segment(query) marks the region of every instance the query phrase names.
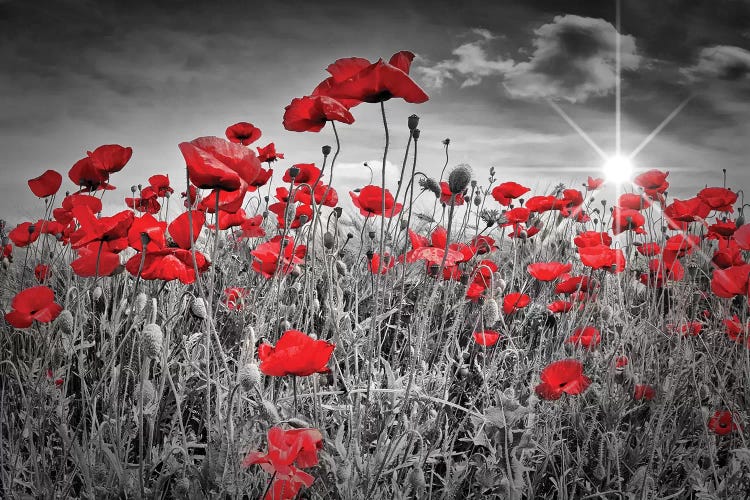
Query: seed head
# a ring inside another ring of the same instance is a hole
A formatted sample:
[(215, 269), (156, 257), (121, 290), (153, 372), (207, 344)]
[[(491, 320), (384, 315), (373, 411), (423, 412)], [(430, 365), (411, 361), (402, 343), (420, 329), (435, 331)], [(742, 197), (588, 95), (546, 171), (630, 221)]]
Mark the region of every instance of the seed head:
[(418, 126), (420, 117), (415, 114), (414, 114), (408, 117), (408, 126), (409, 130), (415, 130)]
[(496, 300), (492, 298), (486, 298), (483, 305), (482, 309), (482, 313), (485, 325), (489, 326), (494, 324), (500, 319), (499, 308), (498, 304)]
[(243, 390), (250, 391), (259, 384), (261, 380), (261, 376), (258, 365), (254, 361), (249, 363), (248, 363), (241, 367), (238, 372), (238, 381)]
[(57, 319), (57, 323), (61, 330), (64, 334), (68, 335), (72, 334), (74, 326), (74, 317), (70, 310), (64, 309), (60, 314)]
[(163, 345), (163, 334), (160, 326), (154, 323), (152, 323), (144, 326), (141, 336), (141, 346), (144, 356), (148, 358), (158, 358), (161, 356)]
[(439, 199), (441, 195), (441, 189), (439, 184), (433, 179), (428, 177), (424, 177), (419, 179), (419, 184), (423, 191), (426, 190), (430, 190)]
[(329, 155), (331, 153), (331, 149), (332, 149), (330, 145), (325, 145), (321, 147), (322, 151), (322, 154), (325, 156)]
[(467, 164), (461, 164), (453, 168), (453, 169), (449, 175), (448, 180), (449, 189), (452, 194), (462, 193), (469, 185), (471, 181), (472, 175), (471, 167)]
[(323, 242), (326, 249), (330, 250), (334, 247), (335, 241), (335, 236), (330, 232), (326, 232), (323, 237)]

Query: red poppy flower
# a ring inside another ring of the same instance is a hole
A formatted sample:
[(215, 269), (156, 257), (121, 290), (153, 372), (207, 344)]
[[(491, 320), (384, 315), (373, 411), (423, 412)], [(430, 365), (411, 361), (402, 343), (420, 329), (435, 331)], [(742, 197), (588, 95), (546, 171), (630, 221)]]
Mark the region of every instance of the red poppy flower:
[(652, 257), (661, 253), (661, 249), (658, 243), (652, 242), (648, 242), (637, 246), (637, 251), (641, 254), (645, 256)]
[(656, 393), (653, 387), (647, 384), (635, 384), (633, 398), (637, 401), (643, 400), (650, 401), (654, 399)]
[(282, 274), (286, 274), (290, 273), (295, 265), (303, 262), (306, 251), (306, 246), (302, 245), (295, 245), (294, 239), (290, 236), (285, 237), (282, 254), (282, 237), (278, 235), (270, 240), (258, 246), (251, 253), (255, 259), (252, 266), (255, 271), (267, 278), (271, 278), (278, 269)]
[(44, 198), (57, 193), (62, 183), (62, 175), (54, 170), (47, 170), (38, 177), (28, 180), (28, 184), (31, 190), (37, 197)]
[(360, 209), (360, 213), (364, 216), (379, 215), (390, 218), (399, 213), (404, 206), (400, 203), (396, 203), (391, 193), (386, 188), (385, 193), (385, 206), (383, 206), (383, 189), (379, 186), (373, 185), (369, 185), (362, 188), (358, 194), (350, 191), (350, 195), (355, 206)]
[(559, 262), (540, 262), (527, 265), (527, 271), (535, 278), (540, 281), (552, 281), (560, 277), (564, 273), (569, 272), (572, 268), (572, 264), (568, 263), (564, 264)]
[(711, 211), (711, 207), (698, 197), (691, 198), (693, 199), (683, 200), (675, 199), (672, 203), (665, 208), (663, 213), (668, 223), (669, 228), (673, 229), (686, 230), (690, 222), (703, 221)]
[(72, 261), (70, 265), (76, 275), (82, 277), (105, 276), (111, 276), (120, 264), (120, 258), (118, 254), (122, 249), (117, 242), (112, 249), (109, 242), (93, 242), (81, 247), (77, 249), (78, 258)]
[(350, 111), (340, 102), (333, 98), (323, 95), (316, 95), (293, 99), (285, 109), (283, 120), (283, 125), (286, 130), (300, 132), (319, 132), (328, 121), (338, 121), (343, 123), (350, 124), (354, 122), (354, 118)]
[(724, 221), (717, 221), (713, 224), (709, 225), (706, 237), (707, 239), (718, 240), (726, 240), (732, 236), (737, 230), (736, 221), (730, 220)]
[(736, 241), (732, 239), (720, 244), (719, 247), (713, 254), (711, 262), (719, 268), (724, 269), (734, 266), (740, 266), (746, 263), (743, 257), (741, 248), (737, 245)]
[(262, 186), (266, 185), (272, 176), (273, 174), (273, 169), (265, 170), (261, 169), (258, 175), (252, 183), (248, 187), (248, 192), (253, 192)]
[(622, 369), (626, 367), (629, 363), (629, 359), (627, 356), (621, 355), (623, 356), (618, 356), (615, 360), (615, 367), (618, 369)]
[(530, 191), (530, 188), (521, 185), (515, 182), (505, 182), (493, 188), (492, 193), (493, 198), (501, 204), (501, 205), (508, 206), (512, 203), (512, 200), (517, 198)]
[[(240, 226), (247, 220), (244, 209), (240, 209), (233, 213), (220, 210), (218, 216), (218, 226), (220, 230), (225, 230), (234, 227)], [(215, 229), (215, 225), (206, 225), (210, 229)]]
[(718, 435), (726, 435), (741, 428), (734, 420), (734, 415), (729, 411), (719, 411), (717, 410), (709, 420), (708, 424), (708, 428)]
[(526, 294), (515, 292), (509, 294), (504, 297), (503, 304), (503, 311), (505, 315), (509, 315), (521, 309), (527, 307), (531, 300), (530, 297)]
[(505, 218), (507, 222), (503, 225), (506, 226), (514, 225), (527, 222), (531, 212), (528, 208), (522, 207), (516, 207), (516, 208), (509, 210), (504, 213)]
[(466, 298), (474, 302), (478, 302), (479, 298), (483, 296), (488, 288), (480, 284), (476, 283), (472, 283), (467, 289)]
[(565, 393), (572, 395), (583, 393), (592, 381), (583, 374), (583, 366), (581, 362), (573, 359), (565, 359), (549, 364), (540, 374), (541, 383), (535, 387), (535, 391), (540, 398), (551, 400), (557, 400)]
[(525, 204), (525, 207), (532, 211), (532, 212), (541, 213), (554, 209), (558, 200), (554, 196), (548, 195), (546, 196), (534, 196), (528, 199)]
[(603, 245), (579, 248), (579, 256), (581, 261), (584, 265), (593, 269), (606, 269), (612, 272), (617, 273), (624, 271), (625, 265), (625, 257), (622, 249), (612, 249)]
[[(316, 204), (333, 207), (338, 203), (338, 195), (336, 191), (333, 187), (320, 183), (315, 183), (314, 198)], [(295, 191), (294, 201), (300, 202), (308, 205), (312, 205), (313, 198), (310, 193), (310, 187), (307, 185), (300, 185)]]
[(587, 292), (592, 290), (595, 286), (593, 282), (586, 276), (576, 276), (564, 280), (557, 284), (555, 288), (555, 293), (572, 294), (581, 291)]
[(701, 333), (703, 325), (700, 321), (691, 321), (677, 325), (669, 322), (666, 326), (667, 331), (673, 334), (681, 334), (685, 336), (697, 336)]
[[(192, 214), (187, 211), (176, 218), (169, 224), (168, 229), (170, 236), (177, 246), (183, 249), (190, 249), (192, 245), (198, 238), (205, 221), (205, 216), (202, 212), (193, 210)], [(193, 238), (191, 242), (190, 235), (190, 220), (192, 218)]]
[(733, 266), (726, 269), (720, 269), (714, 270), (711, 282), (711, 290), (717, 296), (723, 298), (732, 298), (736, 295), (744, 295), (748, 293), (748, 282), (750, 275), (750, 264), (738, 266)]
[[(441, 180), (440, 185), (441, 190), (440, 201), (441, 203), (447, 205), (451, 205), (451, 199), (453, 195), (447, 182)], [(462, 206), (465, 202), (464, 193), (456, 193), (452, 206)]]
[(277, 152), (275, 148), (275, 144), (273, 142), (264, 147), (257, 147), (258, 154), (258, 158), (261, 163), (267, 162), (269, 163), (277, 161), (279, 159), (284, 159), (284, 154)]
[[(192, 284), (196, 278), (193, 262), (193, 255), (191, 250), (170, 247), (152, 252), (147, 252), (144, 258), (140, 252), (130, 258), (126, 264), (126, 270), (134, 276), (138, 275), (142, 259), (143, 265), (140, 276), (145, 280), (156, 280), (171, 281), (177, 279), (184, 284)], [(203, 273), (210, 267), (210, 263), (202, 253), (195, 251), (195, 261), (199, 273)]]
[(261, 362), (259, 368), (265, 374), (271, 376), (307, 376), (317, 373), (328, 373), (330, 370), (327, 365), (335, 347), (332, 343), (322, 340), (316, 340), (297, 330), (287, 330), (282, 335), (275, 347), (265, 343), (261, 344), (258, 349), (258, 357)]
[(248, 289), (240, 287), (232, 287), (224, 289), (224, 297), (223, 301), (224, 303), (230, 311), (241, 310), (244, 305), (244, 299), (250, 295), (251, 291)]
[(713, 209), (722, 212), (734, 212), (733, 204), (737, 201), (737, 194), (729, 189), (720, 187), (710, 187), (702, 189), (696, 196)]
[(71, 168), (68, 173), (69, 178), (75, 185), (80, 187), (82, 191), (95, 191), (101, 189), (111, 190), (115, 187), (109, 184), (108, 185), (109, 173), (96, 167), (91, 157), (87, 156), (75, 163)]
[(750, 250), (750, 224), (745, 224), (738, 227), (733, 236), (734, 240), (741, 249), (746, 250)]
[[(314, 163), (302, 163), (300, 164), (296, 164), (286, 171), (282, 179), (286, 183), (294, 182), (294, 184), (301, 184), (303, 183), (311, 185), (319, 180), (322, 172), (316, 167)], [(296, 176), (292, 179), (292, 169), (296, 170)]]
[(565, 340), (565, 343), (570, 344), (575, 344), (583, 346), (588, 349), (592, 349), (600, 344), (601, 336), (599, 330), (592, 326), (587, 326), (585, 327), (580, 327), (574, 330), (573, 334)]
[(71, 235), (72, 248), (79, 248), (95, 241), (110, 241), (127, 237), (128, 232), (135, 218), (133, 212), (129, 210), (122, 211), (110, 217), (101, 217), (97, 219), (88, 207), (82, 206), (77, 206), (72, 209), (73, 214), (79, 223), (80, 228)]
[(474, 332), (473, 337), (476, 343), (483, 346), (487, 347), (495, 345), (501, 337), (501, 334), (495, 331), (491, 330), (485, 330), (480, 332)]
[(508, 235), (509, 238), (515, 238), (526, 239), (531, 237), (540, 232), (540, 227), (536, 226), (532, 226), (527, 228), (524, 224), (520, 223), (513, 226), (513, 230)]
[(470, 245), (476, 248), (476, 252), (481, 255), (484, 254), (489, 253), (495, 250), (495, 240), (489, 236), (483, 235), (477, 235), (470, 241)]
[[(430, 98), (408, 75), (410, 64), (414, 57), (411, 52), (403, 51), (395, 54), (388, 63), (381, 60), (362, 68), (360, 59), (345, 60), (353, 62), (341, 64), (341, 59), (327, 69), (333, 76), (322, 83), (313, 91), (313, 95), (323, 95), (335, 98), (340, 101), (346, 106), (355, 105), (359, 102), (377, 103), (388, 100), (394, 97), (401, 98), (410, 103), (424, 103)], [(342, 79), (344, 68), (347, 73), (358, 70), (346, 78)]]
[(5, 320), (14, 327), (20, 329), (30, 327), (34, 320), (44, 323), (48, 323), (52, 321), (59, 315), (63, 308), (58, 304), (54, 302), (54, 292), (49, 288), (45, 286), (34, 286), (26, 289), (16, 294), (11, 303), (12, 310), (5, 314)]
[(272, 427), (268, 432), (268, 453), (253, 451), (246, 456), (242, 463), (244, 468), (257, 463), (267, 472), (273, 475), (273, 482), (264, 498), (268, 500), (291, 499), (295, 498), (302, 486), (310, 487), (314, 481), (314, 477), (298, 469), (312, 467), (318, 463), (318, 451), (323, 448), (322, 436), (318, 430), (306, 428), (286, 431), (279, 427)]
[(396, 262), (396, 257), (391, 255), (387, 253), (384, 254), (383, 262), (381, 264), (381, 259), (379, 254), (374, 253), (371, 259), (368, 260), (367, 267), (370, 273), (375, 274), (379, 273), (382, 274), (386, 274), (388, 270), (394, 267)]
[(126, 165), (130, 159), (133, 151), (131, 147), (125, 147), (115, 144), (98, 146), (93, 152), (89, 151), (87, 153), (88, 157), (91, 158), (94, 167), (109, 174), (120, 171)]
[(571, 311), (574, 307), (574, 303), (569, 301), (557, 300), (548, 305), (547, 308), (549, 310), (553, 313), (565, 313)]
[(25, 247), (36, 241), (41, 233), (40, 232), (38, 227), (30, 222), (23, 222), (8, 233), (8, 237), (17, 248)]
[(750, 321), (749, 319), (743, 327), (741, 320), (735, 313), (732, 318), (722, 320), (725, 327), (725, 332), (729, 338), (731, 340), (737, 343), (741, 343), (747, 340), (747, 347), (750, 348)]
[(593, 178), (590, 176), (588, 176), (587, 185), (586, 183), (586, 188), (591, 191), (598, 189), (606, 181), (602, 178)]
[(125, 197), (125, 205), (138, 212), (150, 214), (156, 214), (161, 210), (161, 206), (155, 197), (147, 197), (149, 198), (141, 197), (137, 198)]
[(61, 208), (55, 209), (53, 213), (54, 218), (59, 222), (63, 224), (69, 224), (73, 219), (73, 215), (72, 210), (74, 206), (87, 206), (93, 214), (101, 212), (102, 208), (102, 203), (100, 199), (94, 196), (76, 193), (66, 196), (63, 200)]
[(650, 207), (651, 204), (646, 197), (641, 194), (633, 193), (623, 193), (618, 200), (618, 206), (625, 209), (637, 210), (639, 211)]
[(637, 234), (645, 234), (645, 231), (642, 226), (645, 222), (645, 217), (639, 211), (625, 208), (615, 207), (612, 213), (612, 232), (615, 236), (628, 230), (632, 230)]
[[(277, 215), (278, 228), (285, 228), (289, 221), (289, 228), (294, 229), (298, 228), (312, 220), (313, 214), (312, 207), (304, 204), (294, 204), (290, 205), (287, 203), (280, 202), (269, 205), (268, 209)], [(285, 220), (286, 217), (290, 220)]]
[(652, 199), (663, 201), (663, 194), (669, 186), (669, 184), (666, 180), (670, 172), (663, 172), (656, 169), (652, 169), (637, 176), (633, 179), (634, 184), (643, 188), (647, 196)]
[(240, 189), (233, 191), (227, 191), (215, 189), (201, 200), (198, 205), (198, 210), (208, 213), (215, 213), (218, 195), (218, 207), (220, 211), (231, 213), (237, 212), (243, 205), (248, 188), (244, 185)]
[(609, 247), (612, 242), (612, 238), (607, 232), (586, 231), (577, 235), (574, 239), (574, 243), (578, 248), (602, 245)]
[(244, 185), (246, 187), (254, 181), (261, 169), (260, 162), (252, 150), (217, 137), (201, 137), (189, 142), (180, 143), (179, 148), (185, 158), (191, 182), (199, 188), (232, 191), (239, 189)]
[(263, 220), (262, 214), (257, 216), (251, 217), (244, 221), (240, 227), (241, 229), (241, 237), (263, 237), (267, 234), (262, 226)]
[(170, 187), (170, 183), (168, 175), (158, 174), (153, 175), (148, 179), (150, 187), (154, 190), (158, 197), (164, 197), (169, 194), (174, 193), (174, 189)]
[(665, 254), (672, 253), (678, 258), (691, 254), (700, 246), (700, 237), (696, 235), (688, 235), (678, 234), (669, 238), (668, 238), (664, 247)]
[(228, 140), (233, 143), (238, 143), (247, 146), (260, 138), (262, 134), (261, 130), (250, 123), (246, 122), (239, 122), (226, 128), (225, 134)]
[(48, 265), (42, 264), (38, 264), (34, 269), (34, 275), (39, 283), (43, 283), (48, 277), (50, 273), (50, 269)]

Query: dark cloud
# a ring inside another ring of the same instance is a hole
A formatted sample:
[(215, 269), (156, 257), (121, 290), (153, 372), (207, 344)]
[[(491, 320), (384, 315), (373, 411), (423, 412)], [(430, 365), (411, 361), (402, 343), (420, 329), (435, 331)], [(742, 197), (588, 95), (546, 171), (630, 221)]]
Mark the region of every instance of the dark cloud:
[[(535, 49), (529, 61), (518, 63), (506, 75), (504, 85), (512, 97), (565, 99), (571, 102), (582, 102), (593, 96), (607, 95), (614, 90), (616, 81), (615, 60), (617, 51), (616, 42), (616, 31), (613, 25), (604, 20), (570, 15), (555, 17), (552, 23), (543, 25), (534, 31), (536, 37), (533, 41)], [(641, 58), (637, 52), (634, 37), (627, 35), (620, 35), (621, 65), (622, 70), (633, 70), (638, 68)]]

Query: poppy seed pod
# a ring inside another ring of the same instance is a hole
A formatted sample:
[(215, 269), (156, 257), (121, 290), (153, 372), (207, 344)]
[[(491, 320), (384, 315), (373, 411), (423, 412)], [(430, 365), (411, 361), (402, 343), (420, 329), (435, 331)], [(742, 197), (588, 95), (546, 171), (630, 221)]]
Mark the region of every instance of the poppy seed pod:
[(64, 309), (60, 314), (57, 319), (57, 324), (62, 332), (67, 335), (72, 334), (74, 326), (74, 318), (70, 310)]
[(408, 225), (408, 221), (403, 219), (402, 219), (400, 223), (400, 227), (402, 231), (407, 229)]
[(321, 147), (322, 153), (325, 156), (329, 155), (331, 153), (331, 149), (332, 149), (330, 145), (325, 145)]
[(329, 249), (329, 250), (333, 248), (335, 243), (335, 236), (330, 232), (326, 232), (323, 237), (324, 248)]
[(336, 268), (337, 272), (341, 275), (346, 275), (348, 271), (348, 269), (346, 263), (338, 259), (335, 263)]
[(421, 133), (419, 129), (414, 129), (411, 133), (412, 137), (414, 140), (418, 140), (420, 136)]
[(460, 164), (453, 169), (449, 175), (448, 180), (449, 189), (452, 194), (462, 193), (470, 184), (472, 175), (471, 167), (467, 164)]
[(294, 167), (289, 168), (288, 172), (290, 177), (293, 179), (295, 178), (299, 175), (300, 171), (301, 170), (297, 167), (293, 166)]
[(239, 369), (237, 377), (238, 377), (238, 382), (244, 391), (250, 391), (260, 383), (261, 379), (261, 374), (258, 365), (254, 362), (250, 362)]
[(371, 249), (367, 251), (366, 254), (368, 261), (371, 261), (373, 258), (374, 257), (374, 253), (372, 249)]
[(343, 208), (341, 207), (335, 207), (333, 211), (335, 214), (337, 218), (340, 218), (342, 216), (343, 212)]
[(376, 232), (371, 230), (371, 231), (368, 232), (368, 236), (370, 239), (374, 239), (376, 235)]
[(199, 318), (203, 320), (207, 318), (207, 310), (205, 302), (202, 297), (197, 297), (192, 301), (191, 306), (191, 310), (192, 314)]
[(419, 123), (419, 116), (415, 114), (412, 114), (412, 115), (408, 117), (408, 126), (409, 130), (413, 130), (412, 131), (416, 129)]

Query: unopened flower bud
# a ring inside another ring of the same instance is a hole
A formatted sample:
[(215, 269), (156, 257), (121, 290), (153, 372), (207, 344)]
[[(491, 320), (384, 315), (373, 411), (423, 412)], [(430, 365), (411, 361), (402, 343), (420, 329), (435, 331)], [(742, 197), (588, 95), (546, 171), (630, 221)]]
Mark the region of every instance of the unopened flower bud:
[(62, 332), (67, 335), (72, 334), (74, 327), (74, 317), (70, 310), (64, 309), (60, 314), (57, 319), (57, 324)]
[(160, 326), (154, 323), (152, 323), (144, 326), (141, 336), (141, 346), (144, 356), (148, 358), (159, 358), (161, 355), (163, 344), (163, 334)]
[(329, 249), (329, 250), (333, 248), (335, 243), (335, 236), (330, 232), (326, 232), (323, 237), (324, 248)]
[(368, 236), (370, 239), (374, 239), (376, 235), (376, 232), (371, 230), (371, 231), (368, 232)]
[(341, 207), (335, 207), (333, 211), (337, 218), (339, 218), (342, 216), (343, 212), (343, 208)]
[(412, 115), (408, 117), (408, 129), (414, 131), (412, 130), (416, 129), (419, 123), (419, 116), (415, 114), (412, 114)]
[(259, 384), (261, 380), (261, 376), (258, 365), (254, 362), (251, 362), (241, 367), (238, 372), (238, 382), (244, 391), (250, 391)]
[(203, 298), (197, 297), (192, 301), (191, 306), (191, 313), (200, 319), (204, 320), (208, 317), (206, 304)]
[(336, 268), (337, 272), (341, 275), (346, 275), (348, 271), (348, 269), (346, 263), (341, 260), (337, 260), (335, 263)]
[(329, 155), (331, 153), (331, 149), (332, 149), (330, 145), (325, 145), (321, 147), (322, 151), (322, 154), (325, 156)]
[(407, 220), (402, 219), (400, 222), (400, 227), (402, 231), (408, 228), (408, 224)]

